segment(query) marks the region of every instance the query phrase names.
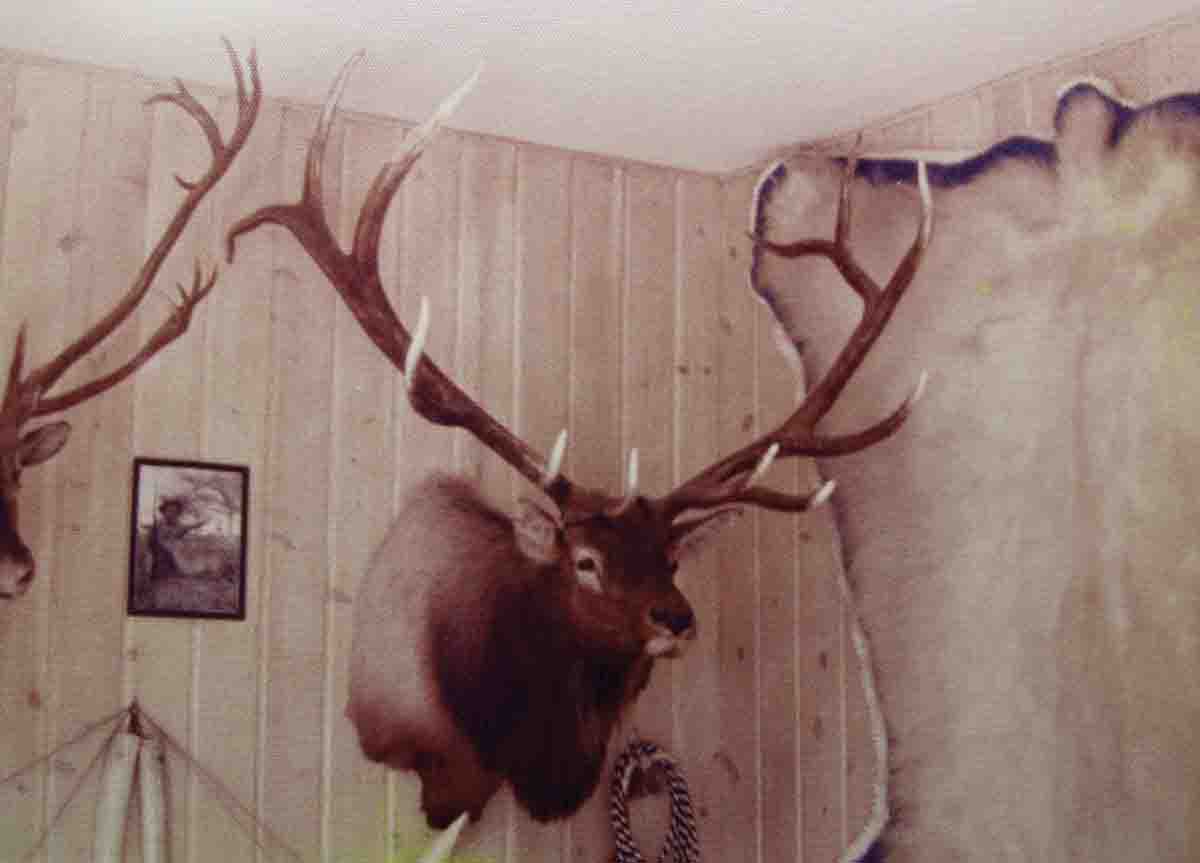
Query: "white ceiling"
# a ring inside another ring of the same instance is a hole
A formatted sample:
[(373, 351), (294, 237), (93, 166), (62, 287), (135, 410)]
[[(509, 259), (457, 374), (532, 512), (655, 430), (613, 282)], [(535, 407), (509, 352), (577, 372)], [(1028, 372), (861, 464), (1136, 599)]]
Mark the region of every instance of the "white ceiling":
[(257, 45), (268, 95), (319, 104), (340, 64), (357, 49), (368, 52), (344, 99), (347, 107), (418, 121), (483, 61), (484, 78), (451, 122), (458, 128), (596, 153), (710, 171), (742, 168), (786, 146), (834, 134), (965, 89), (1038, 62), (1086, 50), (1199, 8), (1196, 0), (1011, 0), (987, 4), (965, 0), (814, 0), (808, 3), (636, 0), (295, 0), (287, 4), (266, 0), (10, 0), (0, 5), (0, 47), (225, 86), (230, 77), (217, 36), (227, 34), (241, 50)]

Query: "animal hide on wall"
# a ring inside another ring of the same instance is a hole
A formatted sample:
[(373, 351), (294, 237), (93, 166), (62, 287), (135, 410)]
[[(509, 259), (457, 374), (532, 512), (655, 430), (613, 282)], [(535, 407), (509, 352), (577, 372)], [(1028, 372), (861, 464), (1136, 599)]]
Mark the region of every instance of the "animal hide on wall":
[[(930, 167), (935, 223), (933, 244), (895, 318), (824, 425), (832, 431), (864, 427), (905, 396), (923, 368), (931, 372), (928, 392), (901, 433), (876, 447), (824, 465), (839, 483), (838, 510), (848, 569), (873, 646), (893, 747), (895, 822), (887, 834), (891, 860), (1193, 860), (1200, 857), (1200, 683), (1200, 316), (1200, 96), (1177, 96), (1134, 110), (1089, 85), (1079, 85), (1060, 99), (1054, 142), (1013, 138), (970, 160)], [(753, 282), (814, 374), (824, 370), (858, 317), (858, 301), (824, 259), (783, 260), (762, 252)], [(853, 186), (852, 249), (872, 275), (887, 276), (913, 239), (919, 214), (913, 161), (863, 159)], [(798, 159), (775, 165), (761, 181), (755, 203), (756, 230), (777, 243), (832, 235), (841, 169), (836, 160)]]

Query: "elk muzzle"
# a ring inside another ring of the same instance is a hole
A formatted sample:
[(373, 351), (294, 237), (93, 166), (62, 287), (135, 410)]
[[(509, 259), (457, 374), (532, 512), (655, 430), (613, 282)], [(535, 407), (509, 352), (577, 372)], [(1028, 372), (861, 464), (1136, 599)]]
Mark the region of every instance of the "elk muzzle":
[(32, 554), (26, 546), (18, 541), (15, 547), (5, 552), (0, 559), (0, 599), (14, 599), (23, 595), (28, 589), (35, 575), (35, 562)]
[(667, 601), (653, 605), (647, 615), (651, 636), (646, 642), (645, 653), (653, 657), (673, 658), (681, 655), (688, 643), (696, 637), (697, 627), (694, 613), (690, 605), (680, 592), (676, 591)]

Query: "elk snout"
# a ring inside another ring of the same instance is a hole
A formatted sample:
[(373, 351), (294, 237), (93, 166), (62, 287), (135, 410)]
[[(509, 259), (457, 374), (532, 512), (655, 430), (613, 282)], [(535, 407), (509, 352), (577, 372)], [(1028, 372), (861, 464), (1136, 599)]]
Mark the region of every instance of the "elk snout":
[(12, 599), (22, 596), (28, 589), (33, 580), (35, 573), (35, 564), (33, 556), (27, 547), (23, 545), (0, 561), (0, 599)]
[(653, 623), (660, 627), (668, 630), (677, 637), (694, 628), (695, 620), (693, 612), (689, 609), (678, 609), (655, 608), (650, 611), (650, 616)]
[(646, 654), (656, 657), (672, 657), (680, 654), (686, 642), (692, 640), (696, 634), (696, 622), (694, 612), (681, 596), (676, 602), (654, 606), (647, 612), (650, 627), (654, 634), (646, 644)]

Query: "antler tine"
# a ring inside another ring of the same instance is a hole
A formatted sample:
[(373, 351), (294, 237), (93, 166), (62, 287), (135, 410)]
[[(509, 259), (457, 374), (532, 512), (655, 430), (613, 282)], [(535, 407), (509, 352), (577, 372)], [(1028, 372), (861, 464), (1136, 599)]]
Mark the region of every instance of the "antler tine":
[(856, 261), (849, 248), (851, 188), (857, 161), (852, 157), (846, 162), (839, 191), (839, 205), (834, 241), (811, 239), (782, 245), (755, 238), (760, 247), (784, 257), (821, 256), (830, 260), (864, 303), (861, 320), (823, 378), (810, 391), (801, 404), (780, 426), (707, 468), (669, 494), (661, 503), (669, 515), (677, 515), (688, 509), (706, 509), (730, 503), (742, 503), (778, 510), (804, 510), (824, 502), (833, 490), (829, 483), (803, 495), (790, 495), (759, 487), (757, 483), (775, 457), (841, 455), (859, 451), (890, 436), (901, 426), (924, 391), (928, 376), (923, 372), (913, 392), (888, 416), (867, 428), (850, 434), (828, 436), (816, 433), (816, 425), (826, 416), (892, 317), (898, 303), (912, 281), (932, 237), (933, 220), (932, 199), (925, 162), (917, 163), (917, 182), (922, 212), (916, 237), (885, 287), (880, 287)]
[(321, 172), (327, 140), (351, 70), (361, 59), (358, 54), (344, 66), (332, 86), (309, 148), (304, 190), (298, 203), (273, 205), (259, 209), (235, 223), (227, 235), (227, 254), (232, 261), (239, 237), (269, 223), (288, 229), (326, 276), (367, 336), (405, 377), (410, 402), (417, 413), (437, 425), (464, 428), (533, 483), (539, 485), (561, 507), (577, 493), (590, 499), (591, 493), (577, 487), (561, 473), (561, 456), (548, 463), (542, 456), (495, 419), (465, 393), (426, 355), (424, 343), (429, 317), (425, 302), (415, 336), (410, 336), (384, 291), (378, 264), (381, 233), (388, 209), (399, 187), (447, 117), (478, 80), (478, 71), (441, 104), (430, 119), (404, 137), (397, 155), (383, 165), (375, 177), (359, 215), (350, 252), (344, 251), (328, 226), (323, 210)]
[[(178, 106), (194, 119), (208, 141), (212, 154), (209, 170), (196, 181), (177, 180), (186, 191), (185, 197), (144, 263), (131, 287), (110, 312), (49, 362), (29, 374), (26, 383), (46, 393), (73, 364), (92, 350), (128, 319), (147, 294), (167, 257), (203, 199), (227, 172), (246, 141), (255, 122), (261, 101), (261, 83), (253, 50), (249, 62), (252, 90), (247, 96), (239, 58), (231, 44), (225, 40), (238, 88), (239, 114), (235, 130), (226, 144), (212, 115), (178, 81), (176, 92), (158, 94), (147, 100), (147, 104), (164, 102)], [(180, 303), (135, 357), (115, 371), (54, 398), (43, 398), (37, 405), (34, 415), (45, 415), (66, 409), (110, 388), (134, 373), (152, 355), (183, 334), (195, 306), (207, 296), (215, 283), (216, 270), (205, 280), (198, 269), (192, 293), (184, 292)]]
[(143, 346), (121, 366), (98, 378), (53, 398), (43, 398), (32, 413), (37, 416), (58, 413), (104, 392), (133, 374), (160, 351), (183, 334), (188, 328), (194, 309), (212, 292), (217, 280), (218, 272), (215, 268), (206, 275), (197, 261), (194, 271), (192, 288), (188, 290), (179, 285), (179, 300), (168, 317), (163, 320)]
[(365, 52), (360, 50), (351, 56), (343, 65), (330, 88), (311, 141), (306, 162), (302, 201), (316, 201), (318, 204), (324, 200), (323, 169), (328, 142), (335, 118), (349, 81), (352, 72), (365, 57)]
[(611, 517), (617, 517), (627, 511), (637, 498), (639, 483), (639, 450), (634, 446), (629, 453), (627, 465), (624, 494), (622, 498), (610, 506), (606, 508), (605, 513)]
[[(292, 232), (335, 285), (342, 280), (353, 281), (353, 262), (341, 249), (328, 224), (324, 209), (323, 167), (328, 140), (339, 105), (354, 67), (362, 60), (364, 53), (360, 51), (351, 56), (343, 65), (331, 85), (309, 145), (300, 200), (294, 203), (265, 206), (238, 220), (226, 233), (226, 258), (230, 263), (235, 259), (237, 239), (265, 224), (275, 224)], [(319, 256), (311, 250), (317, 246), (323, 250)]]
[(442, 126), (476, 85), (483, 71), (481, 66), (455, 91), (443, 101), (427, 120), (404, 136), (397, 154), (382, 167), (369, 191), (357, 221), (352, 249), (354, 257), (363, 262), (377, 260), (384, 221), (391, 201), (403, 180)]
[(20, 399), (21, 380), (26, 348), (27, 326), (23, 321), (18, 330), (6, 384), (3, 396), (0, 400), (0, 415), (8, 414), (12, 411), (18, 410), (17, 406)]

